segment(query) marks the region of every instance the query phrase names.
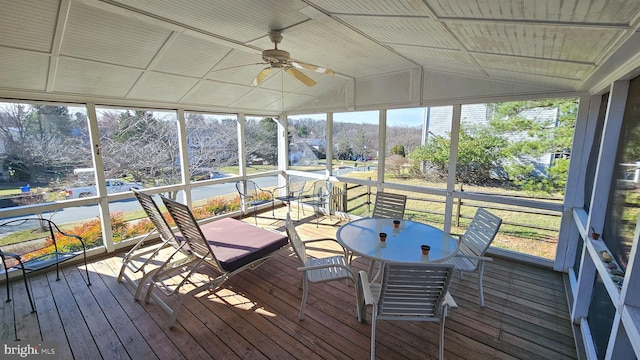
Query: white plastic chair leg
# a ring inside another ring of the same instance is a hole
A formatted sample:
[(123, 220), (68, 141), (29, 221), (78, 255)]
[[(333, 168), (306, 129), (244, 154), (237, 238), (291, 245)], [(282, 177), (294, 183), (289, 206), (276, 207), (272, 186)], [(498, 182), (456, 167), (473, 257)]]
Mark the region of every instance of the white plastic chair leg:
[(446, 318), (443, 313), (441, 324), (440, 339), (439, 350), (439, 359), (442, 360), (444, 359), (444, 338), (445, 324), (445, 320)]
[(303, 280), (303, 295), (302, 297), (300, 311), (299, 316), (299, 320), (304, 320), (305, 317), (304, 312), (305, 307), (308, 293), (308, 283), (306, 277), (304, 277)]
[(483, 283), (483, 279), (484, 261), (481, 261), (479, 265), (478, 272), (478, 279), (479, 299), (479, 306), (484, 307)]
[(372, 321), (371, 334), (371, 360), (375, 360), (375, 348), (376, 324), (377, 316), (375, 307), (372, 313), (372, 318), (371, 323)]

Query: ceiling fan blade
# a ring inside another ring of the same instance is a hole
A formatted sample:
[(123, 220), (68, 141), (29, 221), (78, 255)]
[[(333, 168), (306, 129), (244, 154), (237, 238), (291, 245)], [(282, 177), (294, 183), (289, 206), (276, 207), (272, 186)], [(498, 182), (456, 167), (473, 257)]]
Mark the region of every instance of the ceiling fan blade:
[(293, 62), (292, 60), (291, 64), (295, 67), (300, 69), (304, 69), (328, 75), (334, 75), (334, 73), (332, 70), (320, 67), (315, 65), (305, 63), (297, 62)]
[(273, 69), (270, 67), (266, 67), (258, 74), (251, 84), (251, 85), (256, 86), (260, 84), (264, 81), (271, 71)]
[(288, 67), (284, 70), (288, 73), (304, 84), (308, 86), (313, 86), (317, 84), (314, 80), (309, 77), (295, 68), (291, 67)]

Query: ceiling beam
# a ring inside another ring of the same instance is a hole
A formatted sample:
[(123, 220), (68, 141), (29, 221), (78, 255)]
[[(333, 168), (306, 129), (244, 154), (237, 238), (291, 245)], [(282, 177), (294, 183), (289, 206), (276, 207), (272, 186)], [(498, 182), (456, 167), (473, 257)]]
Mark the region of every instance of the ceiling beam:
[(62, 41), (66, 27), (71, 5), (70, 0), (61, 0), (57, 20), (53, 37), (49, 62), (49, 67), (48, 71), (45, 92), (52, 92), (54, 88), (57, 72), (60, 50), (62, 45)]

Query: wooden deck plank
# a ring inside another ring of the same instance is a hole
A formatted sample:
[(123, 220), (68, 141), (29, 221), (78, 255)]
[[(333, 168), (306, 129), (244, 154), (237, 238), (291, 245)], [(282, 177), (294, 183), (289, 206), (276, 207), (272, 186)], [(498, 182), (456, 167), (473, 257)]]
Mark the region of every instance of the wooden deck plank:
[[(17, 339), (15, 329), (15, 321), (13, 303), (12, 297), (9, 302), (5, 297), (5, 284), (2, 284), (2, 301), (3, 305), (0, 310), (0, 339), (6, 341), (14, 341)], [(9, 288), (10, 294), (13, 294), (13, 287), (18, 285), (23, 287), (24, 285), (20, 280), (15, 280), (9, 284)]]
[(131, 359), (114, 328), (111, 325), (107, 315), (112, 316), (112, 314), (104, 312), (97, 301), (98, 296), (94, 297), (93, 291), (96, 287), (100, 287), (101, 281), (94, 280), (91, 291), (84, 285), (76, 267), (66, 267), (63, 272), (71, 291), (75, 294), (75, 298), (79, 309), (86, 321), (87, 326), (96, 343), (99, 350), (103, 358), (124, 359)]
[[(40, 331), (36, 312), (33, 312), (28, 298), (26, 288), (23, 282), (18, 286), (14, 286), (12, 291), (14, 291), (12, 300), (13, 304), (15, 318), (20, 320), (16, 321), (15, 328), (17, 338), (20, 339), (40, 338)], [(32, 287), (30, 283), (30, 288)]]
[[(113, 296), (103, 278), (99, 277), (100, 281), (96, 281), (91, 287), (91, 291), (100, 309), (105, 315), (110, 327), (112, 328), (119, 340), (120, 345), (128, 354), (132, 359), (156, 359), (158, 358), (147, 343), (145, 339), (131, 321), (131, 320), (121, 306), (118, 300)], [(93, 263), (88, 266), (95, 273), (99, 273)], [(74, 276), (81, 276), (78, 271)]]
[(72, 354), (69, 342), (66, 336), (55, 301), (51, 301), (54, 297), (46, 276), (35, 276), (30, 278), (31, 288), (33, 293), (36, 309), (38, 313), (38, 320), (40, 327), (42, 341), (52, 341), (56, 343), (56, 352), (60, 359), (67, 359), (72, 358)]
[[(173, 329), (167, 328), (168, 315), (156, 303), (142, 304), (133, 301), (134, 288), (129, 284), (116, 282), (121, 263), (122, 253), (91, 261), (89, 268), (94, 284), (88, 290), (82, 278), (83, 265), (74, 265), (63, 270), (63, 281), (55, 282), (55, 272), (32, 275), (31, 282), (38, 315), (30, 317), (24, 284), (17, 280), (12, 283), (14, 302), (0, 304), (3, 320), (2, 340), (14, 340), (13, 314), (19, 317), (19, 332), (27, 340), (41, 339), (33, 330), (39, 328), (43, 340), (59, 341), (58, 350), (63, 358), (87, 359), (110, 358), (209, 359), (361, 359), (369, 357), (371, 323), (358, 323), (355, 314), (355, 288), (343, 282), (310, 285), (305, 320), (297, 320), (302, 293), (299, 284), (298, 261), (289, 248), (254, 270), (248, 270), (231, 278), (216, 292), (203, 292), (185, 301)], [(478, 305), (477, 276), (467, 273), (461, 281), (456, 275), (451, 291), (460, 308), (450, 310), (445, 329), (445, 358), (450, 359), (577, 359), (562, 275), (551, 270), (495, 258), (486, 268), (484, 280), (486, 308)], [(381, 359), (437, 358), (440, 326), (434, 323), (381, 321), (377, 327), (376, 355)], [(337, 227), (329, 225), (337, 221), (324, 221), (316, 228), (314, 215), (308, 212), (297, 224), (302, 238), (334, 237)], [(275, 231), (283, 231), (285, 208), (276, 210), (276, 221), (266, 212), (257, 220)], [(311, 255), (324, 256), (340, 253), (339, 246), (324, 243), (312, 245)], [(367, 259), (357, 259), (353, 265), (355, 271), (367, 269)], [(166, 299), (170, 305), (176, 302), (175, 296)], [(252, 215), (246, 221), (253, 223)], [(144, 350), (136, 348), (141, 343)]]
[[(56, 276), (54, 271), (44, 274), (47, 276), (49, 285), (60, 316), (61, 321), (74, 358), (77, 359), (96, 359), (101, 358), (100, 352), (94, 338), (89, 334), (91, 334), (82, 313), (77, 304), (75, 296), (71, 291), (66, 281), (55, 281)], [(38, 277), (43, 275), (34, 275)], [(95, 315), (100, 316), (100, 314)]]
[(128, 297), (132, 298), (130, 293), (125, 286), (120, 286), (115, 277), (117, 274), (113, 273), (112, 269), (104, 260), (93, 262), (90, 266), (92, 272), (97, 274), (107, 289), (111, 292), (111, 296), (118, 301), (122, 309), (156, 356), (159, 358), (178, 359), (185, 359), (182, 354), (161, 329), (138, 303), (126, 301)]

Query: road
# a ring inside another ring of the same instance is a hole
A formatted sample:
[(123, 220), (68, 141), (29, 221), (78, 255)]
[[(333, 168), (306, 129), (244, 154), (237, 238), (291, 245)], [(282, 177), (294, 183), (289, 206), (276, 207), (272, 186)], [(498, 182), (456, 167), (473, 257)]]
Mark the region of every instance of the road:
[[(62, 223), (82, 221), (98, 217), (99, 213), (97, 204), (88, 206), (69, 208), (59, 211), (51, 217), (45, 216), (58, 223)], [(217, 196), (237, 193), (235, 182), (231, 183), (226, 183), (199, 187), (192, 189), (192, 200), (197, 201)], [(127, 212), (141, 209), (138, 203), (133, 197), (132, 199), (115, 202), (110, 204), (110, 212)], [(272, 176), (254, 179), (258, 186), (266, 188), (275, 186), (277, 183), (277, 176)], [(341, 175), (354, 171), (366, 171), (365, 167), (347, 168), (340, 169), (335, 173)]]
[[(99, 214), (98, 205), (69, 208), (59, 211), (50, 218), (57, 223), (62, 223), (82, 221), (98, 217)], [(226, 183), (200, 187), (192, 189), (192, 200), (197, 201), (217, 196), (237, 193), (235, 182), (233, 183)], [(131, 199), (110, 203), (110, 213), (119, 212), (125, 212), (139, 210), (140, 206), (134, 197)], [(274, 186), (277, 182), (277, 176), (262, 178), (255, 180), (259, 187), (264, 187)]]

